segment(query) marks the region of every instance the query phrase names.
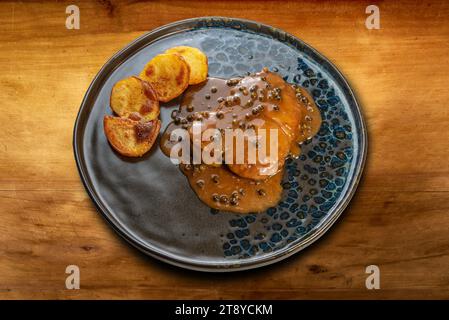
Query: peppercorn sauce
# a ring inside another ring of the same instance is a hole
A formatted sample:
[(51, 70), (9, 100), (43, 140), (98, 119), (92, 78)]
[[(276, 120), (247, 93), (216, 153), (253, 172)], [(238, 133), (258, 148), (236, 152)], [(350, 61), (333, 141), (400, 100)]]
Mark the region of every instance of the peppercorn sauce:
[[(282, 193), (281, 183), (285, 161), (288, 156), (296, 157), (300, 155), (300, 144), (314, 136), (320, 128), (321, 118), (319, 110), (310, 96), (304, 88), (290, 85), (278, 75), (264, 68), (262, 72), (244, 77), (226, 80), (217, 78), (209, 78), (206, 82), (189, 87), (185, 93), (179, 109), (172, 113), (172, 121), (163, 133), (160, 144), (161, 149), (168, 157), (172, 148), (178, 141), (170, 141), (171, 132), (178, 128), (186, 129), (192, 135), (192, 124), (196, 121), (201, 122), (201, 131), (212, 128), (220, 129), (224, 161), (226, 152), (224, 129), (254, 130), (257, 134), (260, 129), (277, 129), (278, 150), (270, 150), (270, 136), (267, 130), (266, 150), (269, 158), (272, 151), (277, 151), (277, 160), (266, 163), (257, 157), (255, 163), (247, 163), (247, 147), (250, 141), (245, 140), (245, 161), (239, 164), (231, 163), (210, 165), (204, 164), (181, 164), (180, 168), (189, 181), (190, 185), (200, 199), (208, 206), (215, 209), (240, 213), (259, 212), (276, 205), (280, 201)], [(233, 157), (235, 161), (237, 147), (234, 139)], [(203, 141), (201, 143), (202, 149), (211, 142)]]

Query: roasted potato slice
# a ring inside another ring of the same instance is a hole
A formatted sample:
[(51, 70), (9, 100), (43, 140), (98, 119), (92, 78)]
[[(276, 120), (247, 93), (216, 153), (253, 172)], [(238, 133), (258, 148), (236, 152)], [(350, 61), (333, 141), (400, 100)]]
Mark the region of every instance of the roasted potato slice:
[(166, 53), (177, 54), (182, 56), (190, 67), (190, 74), (189, 85), (199, 84), (207, 79), (208, 71), (208, 61), (207, 57), (203, 52), (196, 48), (187, 46), (178, 46), (169, 49), (164, 52)]
[(172, 100), (181, 94), (187, 87), (189, 83), (190, 74), (190, 70), (189, 66), (181, 56), (176, 54), (159, 54), (152, 59), (144, 68), (140, 74), (140, 78), (150, 83), (156, 91), (158, 96), (159, 101), (166, 102)]
[(141, 156), (150, 150), (156, 139), (160, 130), (160, 120), (155, 120), (147, 122), (130, 120), (132, 119), (110, 116), (104, 116), (104, 129), (106, 137), (113, 148), (122, 155), (130, 157), (139, 157)]
[(159, 103), (156, 92), (148, 82), (133, 76), (132, 76), (117, 82), (112, 88), (110, 100), (110, 105), (113, 111), (118, 115), (124, 117), (129, 117), (131, 114), (136, 113), (140, 114), (142, 118), (148, 121), (156, 119), (160, 113)]

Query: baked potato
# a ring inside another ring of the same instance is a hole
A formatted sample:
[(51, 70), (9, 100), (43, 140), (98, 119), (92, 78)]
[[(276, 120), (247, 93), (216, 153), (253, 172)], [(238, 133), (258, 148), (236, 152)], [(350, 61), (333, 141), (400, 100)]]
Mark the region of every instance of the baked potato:
[(188, 86), (190, 77), (190, 69), (184, 58), (177, 54), (159, 54), (149, 61), (140, 74), (140, 78), (146, 81), (148, 81), (155, 90), (157, 94), (159, 101), (167, 102), (179, 96)]
[(160, 122), (158, 119), (150, 121), (137, 121), (126, 118), (110, 116), (104, 116), (104, 132), (109, 142), (114, 149), (122, 155), (130, 157), (140, 157), (150, 150), (156, 139), (160, 130)]
[(208, 71), (208, 61), (207, 57), (203, 52), (196, 48), (187, 46), (178, 46), (169, 49), (165, 51), (165, 53), (172, 54), (177, 54), (183, 57), (190, 68), (190, 72), (189, 85), (199, 84), (207, 79)]
[(150, 83), (134, 76), (132, 76), (117, 82), (112, 88), (110, 100), (110, 105), (113, 111), (118, 115), (122, 117), (128, 117), (131, 115), (140, 114), (141, 117), (147, 121), (155, 120), (158, 117), (160, 112), (159, 103), (156, 91), (153, 88)]

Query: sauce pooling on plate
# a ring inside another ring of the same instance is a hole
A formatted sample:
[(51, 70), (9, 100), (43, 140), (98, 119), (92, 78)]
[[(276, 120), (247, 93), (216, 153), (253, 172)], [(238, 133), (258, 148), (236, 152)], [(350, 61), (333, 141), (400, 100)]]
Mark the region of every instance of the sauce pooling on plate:
[(282, 192), (281, 179), (282, 181), (282, 171), (267, 179), (262, 181), (255, 181), (250, 179), (242, 178), (233, 173), (224, 165), (217, 167), (203, 164), (199, 165), (180, 165), (181, 170), (187, 178), (190, 185), (200, 199), (207, 205), (212, 208), (225, 211), (231, 211), (240, 213), (257, 212), (263, 211), (272, 206), (276, 205), (280, 200)]
[[(265, 70), (254, 75), (226, 80), (211, 77), (204, 83), (189, 87), (178, 110), (174, 110), (172, 114), (173, 121), (167, 126), (160, 143), (161, 150), (169, 157), (172, 147), (180, 141), (170, 141), (170, 136), (174, 129), (182, 128), (192, 133), (192, 124), (196, 121), (201, 122), (201, 130), (218, 129), (224, 141), (224, 129), (253, 130), (257, 133), (260, 129), (277, 129), (277, 160), (266, 163), (257, 158), (255, 163), (245, 161), (239, 164), (192, 165), (181, 163), (180, 168), (189, 181), (192, 188), (200, 199), (211, 208), (241, 213), (259, 212), (277, 204), (281, 198), (282, 191), (281, 182), (285, 158), (289, 156), (297, 157), (300, 153), (300, 144), (316, 135), (321, 125), (320, 112), (310, 96), (303, 88), (286, 83), (279, 75)], [(271, 151), (267, 145), (267, 156)], [(246, 141), (245, 150), (250, 142)], [(223, 144), (224, 153), (228, 152)]]

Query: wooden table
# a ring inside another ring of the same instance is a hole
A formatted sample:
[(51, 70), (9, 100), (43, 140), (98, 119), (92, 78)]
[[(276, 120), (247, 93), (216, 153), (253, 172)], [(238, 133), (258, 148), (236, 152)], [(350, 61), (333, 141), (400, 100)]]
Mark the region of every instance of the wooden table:
[[(274, 298), (297, 299), (320, 298), (449, 298), (449, 107), (448, 75), (449, 71), (449, 3), (420, 1), (409, 4), (405, 2), (301, 2), (213, 1), (127, 2), (105, 1), (87, 1), (26, 3), (0, 2), (0, 125), (0, 298), (12, 299), (21, 298), (219, 298)], [(96, 211), (80, 180), (72, 152), (72, 129), (83, 96), (94, 76), (109, 57), (132, 40), (149, 30), (176, 20), (205, 15), (231, 16), (256, 20), (281, 28), (303, 39), (332, 60), (350, 81), (360, 100), (367, 123), (369, 135), (369, 152), (364, 176), (354, 200), (336, 225), (315, 245), (292, 258), (267, 268), (234, 274), (205, 274), (178, 269), (144, 256), (121, 240)], [(65, 289), (65, 267), (72, 263), (81, 268), (81, 290)], [(381, 272), (381, 290), (367, 290), (365, 286), (365, 266), (377, 264)], [(69, 30), (65, 28), (66, 5), (77, 4), (81, 12), (81, 30)], [(381, 30), (367, 30), (365, 8), (370, 4), (380, 5)]]

